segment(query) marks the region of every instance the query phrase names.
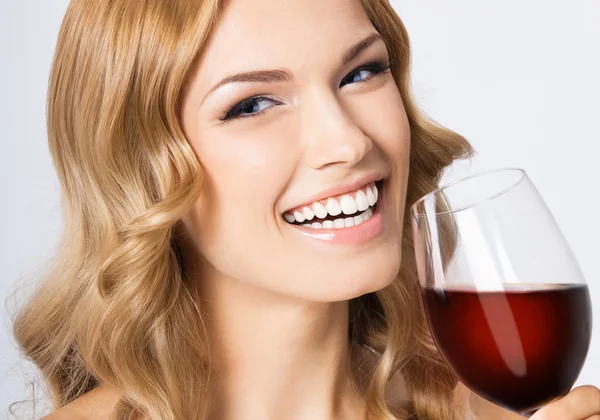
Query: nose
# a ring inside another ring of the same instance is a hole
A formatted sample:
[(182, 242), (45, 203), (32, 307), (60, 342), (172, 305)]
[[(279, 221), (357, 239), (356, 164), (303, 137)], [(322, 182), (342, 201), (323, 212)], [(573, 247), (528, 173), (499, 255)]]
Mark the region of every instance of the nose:
[(333, 92), (325, 93), (321, 92), (314, 94), (309, 102), (305, 102), (306, 106), (303, 113), (304, 117), (302, 130), (304, 134), (307, 146), (305, 154), (307, 165), (312, 168), (317, 169), (336, 164), (350, 167), (361, 161), (373, 145), (371, 139), (364, 133), (345, 109)]

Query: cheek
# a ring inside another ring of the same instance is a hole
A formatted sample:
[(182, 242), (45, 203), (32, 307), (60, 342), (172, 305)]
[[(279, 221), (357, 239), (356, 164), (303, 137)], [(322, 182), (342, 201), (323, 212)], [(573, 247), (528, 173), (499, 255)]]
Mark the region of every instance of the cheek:
[(391, 83), (390, 88), (383, 91), (379, 108), (379, 112), (373, 116), (373, 121), (377, 126), (379, 130), (380, 147), (382, 148), (386, 155), (394, 159), (399, 164), (407, 162), (410, 148), (410, 126), (402, 98), (395, 84)]
[(391, 208), (393, 208), (395, 223), (400, 235), (402, 231), (410, 162), (411, 135), (409, 122), (401, 95), (394, 81), (390, 79), (373, 94), (365, 98), (360, 105), (360, 109), (365, 111), (361, 113), (361, 123), (363, 131), (374, 141), (383, 159), (390, 163), (391, 175), (388, 181), (387, 187)]
[[(193, 209), (187, 218), (187, 224), (191, 223), (201, 252), (210, 260), (221, 258), (226, 254), (230, 256), (249, 251), (248, 244), (257, 242), (274, 228), (275, 204), (292, 175), (296, 164), (294, 152), (286, 143), (285, 132), (276, 126), (244, 131), (233, 126), (222, 129), (220, 133), (211, 132), (201, 133), (196, 137), (202, 141), (190, 141), (202, 166), (204, 175), (202, 191)], [(230, 122), (243, 128), (245, 122)]]
[(389, 76), (383, 85), (379, 86), (375, 91), (368, 94), (358, 96), (350, 99), (350, 107), (353, 118), (368, 137), (372, 139), (385, 156), (399, 166), (407, 165), (410, 149), (410, 126), (401, 95), (393, 79)]
[[(207, 176), (207, 182), (211, 183), (213, 199), (222, 201), (222, 211), (233, 211), (241, 217), (245, 213), (240, 211), (242, 206), (247, 210), (252, 208), (272, 206), (291, 175), (295, 164), (293, 151), (286, 144), (285, 132), (273, 124), (269, 127), (261, 127), (256, 123), (241, 121), (234, 121), (229, 124), (237, 124), (241, 127), (224, 128), (219, 134), (206, 133), (199, 136), (209, 140), (196, 147), (201, 164)], [(244, 126), (253, 128), (244, 131)]]

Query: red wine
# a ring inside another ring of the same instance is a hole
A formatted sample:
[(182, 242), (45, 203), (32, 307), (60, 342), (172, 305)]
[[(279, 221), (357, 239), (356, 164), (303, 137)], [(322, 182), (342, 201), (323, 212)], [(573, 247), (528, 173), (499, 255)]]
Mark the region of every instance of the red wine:
[(484, 398), (511, 410), (522, 413), (529, 412), (569, 392), (582, 368), (589, 348), (592, 323), (591, 303), (588, 288), (584, 285), (520, 285), (516, 289), (506, 284), (506, 290), (499, 292), (482, 292), (467, 288), (456, 290), (422, 289), (431, 330), (437, 345), (462, 382)]

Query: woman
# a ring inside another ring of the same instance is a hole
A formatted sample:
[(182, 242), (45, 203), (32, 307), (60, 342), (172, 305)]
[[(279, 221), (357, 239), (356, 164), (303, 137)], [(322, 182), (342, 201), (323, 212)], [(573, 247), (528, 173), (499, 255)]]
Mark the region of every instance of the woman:
[[(424, 320), (413, 258), (407, 206), (436, 186), (443, 168), (472, 152), (465, 139), (427, 120), (416, 108), (409, 89), (409, 40), (400, 20), (386, 0), (219, 0), (72, 0), (61, 29), (50, 84), (48, 114), (49, 143), (62, 185), (65, 229), (55, 266), (15, 322), (15, 335), (24, 352), (37, 364), (50, 386), (56, 410), (48, 419), (400, 419), (521, 418), (472, 395), (458, 382), (433, 345)], [(582, 387), (542, 410), (549, 419), (600, 419), (600, 391)]]

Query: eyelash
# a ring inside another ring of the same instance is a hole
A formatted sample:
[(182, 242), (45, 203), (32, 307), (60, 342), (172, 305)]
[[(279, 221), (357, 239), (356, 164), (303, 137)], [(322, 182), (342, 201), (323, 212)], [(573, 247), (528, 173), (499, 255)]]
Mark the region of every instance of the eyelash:
[[(239, 114), (239, 112), (246, 106), (262, 100), (268, 100), (280, 104), (280, 102), (268, 97), (262, 96), (255, 96), (242, 101), (230, 108), (222, 111), (223, 117), (218, 119), (226, 123), (232, 120), (257, 117), (264, 114), (275, 106), (270, 107), (258, 112), (250, 114)], [(366, 70), (372, 73), (371, 75), (354, 83), (364, 83), (385, 72), (391, 68), (393, 64), (393, 60), (389, 61), (390, 62), (378, 61), (370, 62), (355, 69), (344, 78), (342, 82), (351, 76)]]

